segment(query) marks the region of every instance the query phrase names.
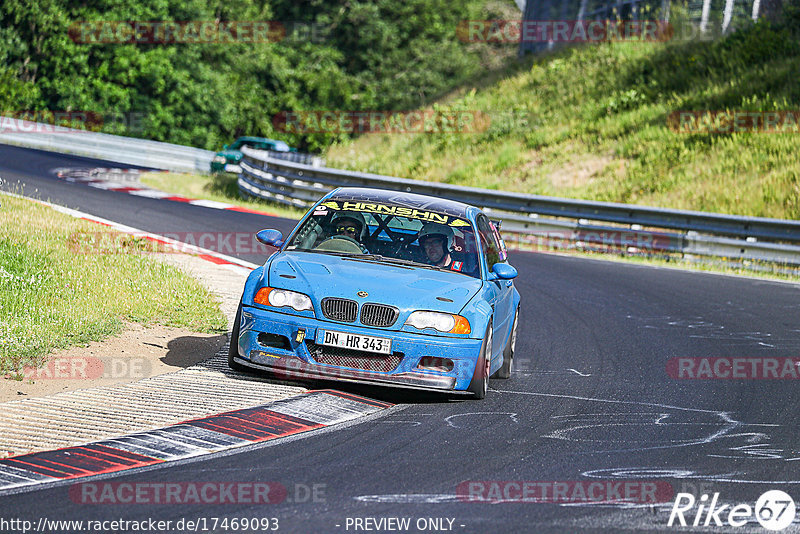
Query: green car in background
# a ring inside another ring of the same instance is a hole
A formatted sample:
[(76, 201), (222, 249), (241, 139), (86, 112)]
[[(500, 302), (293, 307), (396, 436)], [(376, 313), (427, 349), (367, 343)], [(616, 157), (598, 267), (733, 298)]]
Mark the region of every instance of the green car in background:
[(241, 172), (239, 163), (243, 156), (241, 148), (245, 146), (256, 149), (273, 151), (278, 152), (296, 152), (296, 149), (289, 147), (285, 142), (266, 138), (245, 136), (239, 138), (231, 145), (225, 145), (222, 151), (216, 153), (211, 163), (211, 172), (233, 172), (237, 173)]

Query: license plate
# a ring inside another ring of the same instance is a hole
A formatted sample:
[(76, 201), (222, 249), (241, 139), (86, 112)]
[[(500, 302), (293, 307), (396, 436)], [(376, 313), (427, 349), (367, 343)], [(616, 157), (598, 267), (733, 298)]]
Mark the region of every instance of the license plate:
[(386, 354), (391, 354), (391, 348), (392, 340), (388, 338), (384, 338), (343, 332), (326, 330), (324, 331), (319, 331), (317, 342), (324, 345), (356, 350)]

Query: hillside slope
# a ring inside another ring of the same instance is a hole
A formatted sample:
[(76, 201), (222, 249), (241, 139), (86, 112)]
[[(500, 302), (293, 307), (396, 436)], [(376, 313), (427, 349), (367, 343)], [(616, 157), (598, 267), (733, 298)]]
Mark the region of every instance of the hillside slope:
[(497, 120), (487, 130), (479, 133), (418, 134), (370, 134), (332, 147), (325, 156), (330, 166), (426, 180), (529, 193), (800, 220), (800, 130), (792, 128), (793, 133), (679, 133), (667, 125), (671, 113), (687, 110), (736, 110), (765, 111), (800, 109), (800, 34), (797, 16), (778, 27), (764, 21), (714, 42), (619, 43), (579, 46), (521, 63), (496, 82), (477, 88), (467, 87), (437, 105), (440, 110), (482, 110)]

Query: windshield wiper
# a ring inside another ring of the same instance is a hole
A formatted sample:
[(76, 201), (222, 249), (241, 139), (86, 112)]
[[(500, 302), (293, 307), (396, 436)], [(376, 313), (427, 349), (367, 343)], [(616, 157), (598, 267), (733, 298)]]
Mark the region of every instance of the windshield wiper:
[(404, 265), (431, 269), (436, 270), (450, 270), (444, 268), (409, 260), (387, 257), (377, 254), (369, 254), (365, 255), (355, 255), (349, 259), (356, 261), (377, 261), (391, 264)]
[(322, 254), (344, 257), (360, 257), (364, 256), (363, 254), (332, 251), (329, 251), (313, 249), (296, 248), (291, 250), (291, 252), (301, 251), (302, 252), (308, 252)]
[(348, 260), (354, 261), (381, 262), (389, 264), (402, 265), (449, 272), (453, 271), (446, 267), (442, 267), (404, 259), (388, 257), (378, 254), (364, 254), (350, 253), (331, 251), (327, 251), (312, 249), (305, 249), (297, 248), (292, 251), (297, 251), (310, 252), (343, 257)]

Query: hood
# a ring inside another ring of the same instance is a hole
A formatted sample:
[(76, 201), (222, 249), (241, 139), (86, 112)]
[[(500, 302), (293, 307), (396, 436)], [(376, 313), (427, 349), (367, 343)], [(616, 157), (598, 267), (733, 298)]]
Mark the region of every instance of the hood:
[[(342, 257), (304, 252), (279, 253), (269, 265), (269, 286), (302, 292), (309, 295), (317, 308), (324, 297), (336, 297), (355, 300), (360, 303), (371, 302), (391, 305), (400, 309), (401, 314), (417, 310), (432, 310), (458, 314), (482, 286), (482, 280), (457, 273), (355, 260)], [(362, 298), (356, 294), (361, 291), (367, 292), (368, 296)]]

